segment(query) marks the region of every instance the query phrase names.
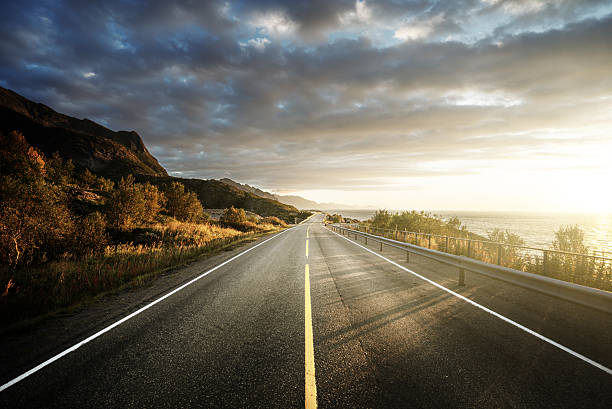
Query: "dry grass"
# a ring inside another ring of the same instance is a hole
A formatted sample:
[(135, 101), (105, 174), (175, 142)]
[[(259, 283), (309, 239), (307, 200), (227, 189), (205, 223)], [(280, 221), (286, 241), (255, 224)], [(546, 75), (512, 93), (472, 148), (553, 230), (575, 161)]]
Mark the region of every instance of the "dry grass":
[(245, 233), (234, 229), (206, 223), (202, 224), (173, 221), (166, 224), (157, 224), (141, 228), (142, 232), (138, 238), (139, 244), (131, 243), (107, 246), (103, 255), (85, 257), (79, 260), (67, 259), (56, 261), (14, 272), (3, 280), (10, 287), (0, 296), (1, 319), (4, 324), (49, 312), (131, 283), (142, 284), (142, 276), (181, 264), (206, 253), (210, 253), (225, 247), (230, 244), (266, 231), (274, 231), (275, 227), (271, 225), (259, 225), (259, 231)]

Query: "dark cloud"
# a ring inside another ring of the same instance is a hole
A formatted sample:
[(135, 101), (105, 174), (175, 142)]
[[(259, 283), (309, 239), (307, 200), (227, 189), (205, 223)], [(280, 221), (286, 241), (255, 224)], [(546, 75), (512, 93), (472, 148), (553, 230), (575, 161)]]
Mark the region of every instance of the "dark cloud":
[[(62, 2), (26, 1), (4, 5), (0, 19), (0, 84), (69, 114), (94, 119), (114, 129), (136, 129), (168, 171), (195, 177), (231, 177), (268, 188), (299, 189), (328, 188), (372, 190), (386, 177), (434, 177), (448, 173), (473, 174), (479, 170), (426, 167), (427, 163), (456, 160), (508, 160), (521, 155), (539, 155), (552, 145), (598, 141), (590, 129), (609, 120), (612, 21), (603, 1), (475, 1), (456, 2), (421, 1), (364, 3), (352, 1), (164, 2), (117, 1), (95, 2)], [(400, 42), (393, 34), (402, 27), (413, 27), (408, 41)], [(574, 136), (536, 139), (557, 129)]]

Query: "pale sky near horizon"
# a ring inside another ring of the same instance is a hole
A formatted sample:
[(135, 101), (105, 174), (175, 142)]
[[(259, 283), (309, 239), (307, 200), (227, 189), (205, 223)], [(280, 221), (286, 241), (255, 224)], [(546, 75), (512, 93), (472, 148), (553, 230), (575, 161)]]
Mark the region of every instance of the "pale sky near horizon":
[(62, 1), (27, 0), (3, 3), (0, 15), (0, 85), (69, 115), (90, 118), (114, 129), (136, 130), (159, 161), (174, 176), (206, 178), (228, 178), (279, 193), (297, 194), (312, 200), (393, 209), (511, 210), (612, 213), (612, 2), (595, 0), (548, 0), (276, 1), (145, 2), (141, 1)]

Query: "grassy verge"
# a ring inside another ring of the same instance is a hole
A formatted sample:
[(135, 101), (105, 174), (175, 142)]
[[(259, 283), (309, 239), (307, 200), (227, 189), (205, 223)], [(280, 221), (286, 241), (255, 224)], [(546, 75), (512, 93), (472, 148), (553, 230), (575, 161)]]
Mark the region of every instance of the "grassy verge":
[(0, 307), (0, 319), (5, 329), (12, 327), (32, 324), (50, 316), (72, 312), (103, 296), (123, 289), (139, 287), (145, 285), (161, 274), (205, 255), (210, 255), (264, 235), (279, 230), (270, 225), (265, 225), (253, 232), (241, 232), (237, 230), (212, 224), (203, 224), (173, 222), (165, 224), (153, 225), (138, 229), (136, 242), (108, 246), (103, 255), (86, 257), (78, 260), (66, 259), (51, 262), (13, 273), (9, 284), (2, 295)]

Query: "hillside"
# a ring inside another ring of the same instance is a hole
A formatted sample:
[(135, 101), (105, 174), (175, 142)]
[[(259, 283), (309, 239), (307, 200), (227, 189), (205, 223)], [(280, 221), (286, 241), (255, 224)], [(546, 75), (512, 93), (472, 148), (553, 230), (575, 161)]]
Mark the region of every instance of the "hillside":
[(247, 184), (242, 184), (238, 182), (232, 180), (228, 178), (223, 178), (218, 180), (219, 181), (243, 191), (252, 193), (260, 197), (278, 201), (278, 196)]
[(258, 214), (262, 216), (276, 216), (289, 223), (293, 223), (295, 220), (300, 221), (310, 215), (310, 212), (301, 211), (292, 206), (284, 204), (274, 200), (258, 196), (254, 194), (229, 185), (218, 180), (213, 180), (191, 179), (172, 177), (153, 177), (144, 175), (140, 175), (136, 178), (141, 181), (146, 181), (155, 185), (160, 186), (167, 184), (169, 180), (178, 181), (184, 185), (186, 189), (195, 192), (205, 208), (226, 208), (232, 206), (244, 209)]
[(71, 159), (75, 165), (105, 176), (115, 178), (132, 173), (159, 176), (167, 176), (167, 172), (149, 152), (138, 134), (133, 131), (113, 131), (87, 119), (77, 119), (57, 112), (45, 105), (31, 101), (10, 90), (0, 87), (0, 131), (7, 132), (18, 130), (26, 136), (28, 142), (48, 156), (57, 151), (63, 159)]
[(218, 180), (239, 190), (251, 193), (260, 197), (278, 201), (278, 202), (304, 210), (311, 210), (315, 209), (322, 210), (345, 209), (355, 208), (355, 206), (335, 203), (321, 203), (306, 199), (300, 196), (292, 195), (276, 195), (246, 184), (242, 184), (227, 178), (223, 178)]
[(10, 90), (0, 87), (0, 132), (8, 133), (14, 130), (20, 131), (25, 137), (28, 143), (41, 150), (47, 157), (56, 152), (64, 159), (70, 159), (78, 167), (88, 169), (96, 174), (117, 180), (130, 174), (135, 175), (137, 180), (150, 182), (158, 186), (166, 185), (176, 180), (184, 184), (187, 189), (195, 192), (205, 208), (226, 208), (232, 206), (254, 212), (262, 216), (276, 216), (290, 223), (307, 217), (309, 213), (301, 212), (294, 207), (276, 201), (275, 196), (252, 187), (234, 182), (228, 179), (224, 182), (215, 180), (185, 179), (168, 176), (167, 172), (149, 152), (137, 132), (113, 131), (87, 119), (80, 120), (57, 112), (45, 105), (31, 101)]

